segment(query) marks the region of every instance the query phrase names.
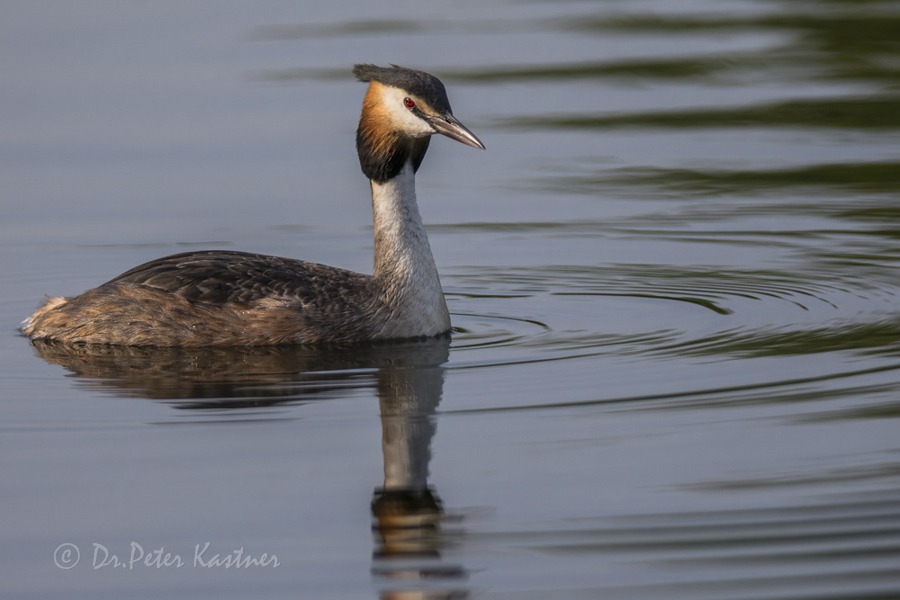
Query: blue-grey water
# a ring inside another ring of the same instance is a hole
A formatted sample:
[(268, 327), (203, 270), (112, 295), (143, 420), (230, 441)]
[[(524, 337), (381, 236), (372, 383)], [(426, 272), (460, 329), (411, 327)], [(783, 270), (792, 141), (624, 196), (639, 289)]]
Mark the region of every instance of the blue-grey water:
[[(81, 2), (5, 2), (0, 21), (0, 282), (0, 596), (11, 598), (338, 598), (887, 599), (900, 594), (900, 1), (605, 1), (301, 2)], [(456, 115), (487, 144), (484, 152), (435, 138), (418, 176), (418, 194), (456, 329), (451, 339), (359, 348), (162, 351), (32, 346), (16, 329), (45, 295), (75, 295), (153, 257), (195, 249), (224, 248), (295, 257), (371, 272), (371, 206), (352, 145), (364, 87), (349, 74), (356, 62), (395, 63), (427, 70), (444, 79)]]

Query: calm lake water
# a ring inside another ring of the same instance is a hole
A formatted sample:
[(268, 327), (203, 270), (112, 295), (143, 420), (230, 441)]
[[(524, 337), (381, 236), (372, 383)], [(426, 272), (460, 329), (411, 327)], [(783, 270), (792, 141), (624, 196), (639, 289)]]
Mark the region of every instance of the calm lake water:
[[(0, 335), (0, 498), (0, 592), (7, 598), (387, 598), (608, 599), (900, 598), (900, 1), (611, 1), (299, 2), (82, 2), (6, 2), (0, 22), (0, 178), (2, 182)], [(349, 74), (355, 62), (394, 63), (428, 70), (444, 80), (456, 115), (487, 144), (485, 153), (436, 138), (418, 176), (419, 199), (456, 328), (452, 339), (348, 349), (285, 348), (214, 352), (33, 347), (16, 329), (45, 294), (75, 295), (151, 258), (193, 249), (233, 249), (302, 258), (371, 273), (371, 206), (352, 143), (364, 87)]]

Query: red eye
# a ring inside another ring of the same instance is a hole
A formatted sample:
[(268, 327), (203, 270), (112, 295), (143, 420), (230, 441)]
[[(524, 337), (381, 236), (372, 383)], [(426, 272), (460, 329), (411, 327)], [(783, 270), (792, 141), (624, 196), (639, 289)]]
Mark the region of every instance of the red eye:
[(415, 102), (411, 99), (407, 97), (407, 98), (404, 99), (404, 104), (408, 109), (412, 109), (416, 106)]

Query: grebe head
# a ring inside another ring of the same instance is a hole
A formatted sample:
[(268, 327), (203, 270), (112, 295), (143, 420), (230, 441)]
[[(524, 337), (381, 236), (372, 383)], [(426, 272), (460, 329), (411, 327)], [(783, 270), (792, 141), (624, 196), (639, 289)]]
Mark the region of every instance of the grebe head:
[(408, 161), (417, 170), (423, 158), (431, 135), (438, 133), (475, 148), (484, 149), (483, 143), (468, 129), (453, 116), (444, 86), (439, 79), (425, 72), (393, 65), (389, 68), (359, 63), (352, 71), (358, 80), (370, 83), (364, 102), (357, 135), (357, 148), (363, 172), (373, 181), (383, 182), (396, 176)]

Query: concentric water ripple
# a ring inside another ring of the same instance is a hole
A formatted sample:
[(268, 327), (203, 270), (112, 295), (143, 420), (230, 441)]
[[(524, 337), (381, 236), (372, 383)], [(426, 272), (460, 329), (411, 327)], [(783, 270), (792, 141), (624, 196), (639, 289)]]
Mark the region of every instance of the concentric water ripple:
[[(820, 279), (770, 272), (711, 269), (674, 269), (648, 265), (612, 265), (603, 267), (565, 266), (522, 269), (478, 268), (453, 278), (450, 297), (458, 296), (460, 304), (490, 307), (491, 313), (455, 313), (454, 348), (461, 351), (498, 347), (517, 347), (524, 352), (540, 353), (538, 360), (558, 360), (568, 350), (573, 358), (589, 348), (592, 355), (608, 353), (625, 354), (638, 353), (692, 356), (726, 356), (737, 357), (794, 354), (840, 350), (861, 350), (892, 354), (900, 340), (899, 316), (892, 310), (895, 290), (854, 282)], [(686, 313), (683, 322), (671, 318), (672, 302), (704, 310)], [(539, 314), (520, 314), (522, 305), (547, 309)], [(651, 316), (642, 319), (639, 314), (650, 306)], [(652, 314), (666, 315), (655, 320)]]

